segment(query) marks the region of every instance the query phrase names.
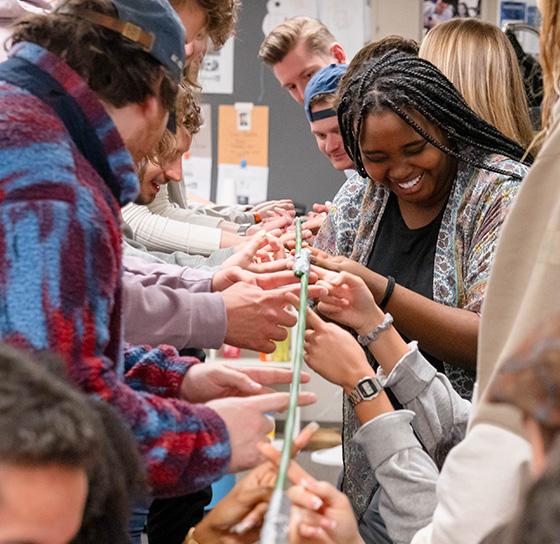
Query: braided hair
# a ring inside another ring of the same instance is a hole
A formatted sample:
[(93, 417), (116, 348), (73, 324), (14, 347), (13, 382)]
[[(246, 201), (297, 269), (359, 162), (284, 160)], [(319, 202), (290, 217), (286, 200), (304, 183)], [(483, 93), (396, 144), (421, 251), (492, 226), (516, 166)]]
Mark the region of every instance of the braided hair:
[[(388, 109), (397, 115), (427, 141), (443, 152), (469, 165), (512, 177), (520, 176), (485, 163), (485, 157), (489, 154), (500, 154), (519, 162), (532, 163), (530, 155), (524, 162), (525, 150), (494, 127), (482, 119), (471, 109), (451, 82), (430, 62), (397, 50), (391, 50), (380, 57), (366, 62), (338, 90), (338, 120), (346, 151), (362, 177), (368, 177), (361, 157), (360, 138), (364, 119), (369, 114)], [(449, 145), (440, 142), (424, 130), (411, 116), (410, 111), (420, 113), (427, 121), (440, 128), (448, 137)]]

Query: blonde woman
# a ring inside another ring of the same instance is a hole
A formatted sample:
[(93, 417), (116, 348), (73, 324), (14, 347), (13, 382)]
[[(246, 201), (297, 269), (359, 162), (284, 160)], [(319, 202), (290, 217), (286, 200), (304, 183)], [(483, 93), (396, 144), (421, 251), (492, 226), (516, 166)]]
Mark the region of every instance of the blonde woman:
[(447, 76), (463, 96), (470, 107), (482, 118), (525, 149), (529, 147), (534, 137), (523, 80), (514, 49), (505, 34), (495, 25), (473, 18), (460, 18), (450, 20), (435, 27), (427, 34), (420, 47), (419, 56), (433, 63)]

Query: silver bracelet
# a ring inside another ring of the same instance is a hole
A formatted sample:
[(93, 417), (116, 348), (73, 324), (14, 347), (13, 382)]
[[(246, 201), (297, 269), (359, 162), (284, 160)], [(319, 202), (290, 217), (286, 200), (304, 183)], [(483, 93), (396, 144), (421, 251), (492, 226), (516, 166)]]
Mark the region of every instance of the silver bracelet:
[(362, 346), (366, 347), (372, 342), (376, 341), (381, 334), (385, 331), (389, 329), (393, 322), (393, 318), (390, 313), (386, 313), (383, 322), (375, 327), (372, 331), (365, 336), (358, 335), (357, 340)]

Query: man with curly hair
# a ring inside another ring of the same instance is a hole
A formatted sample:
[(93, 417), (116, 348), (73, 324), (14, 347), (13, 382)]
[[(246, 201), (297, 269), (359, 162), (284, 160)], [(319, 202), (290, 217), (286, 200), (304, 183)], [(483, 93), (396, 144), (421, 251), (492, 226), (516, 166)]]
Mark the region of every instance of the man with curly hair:
[(233, 34), (237, 21), (239, 9), (241, 5), (240, 0), (169, 0), (172, 6), (179, 16), (187, 31), (187, 59), (192, 51), (189, 45), (195, 40), (205, 36), (209, 37), (215, 48), (220, 49)]

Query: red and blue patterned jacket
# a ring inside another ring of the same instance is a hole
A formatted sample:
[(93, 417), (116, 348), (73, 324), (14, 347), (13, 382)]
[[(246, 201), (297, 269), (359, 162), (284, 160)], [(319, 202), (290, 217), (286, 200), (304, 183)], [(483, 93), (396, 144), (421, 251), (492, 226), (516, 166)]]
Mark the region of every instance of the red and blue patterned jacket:
[(12, 49), (11, 55), (24, 59), (50, 74), (80, 106), (101, 140), (110, 168), (120, 184), (120, 203), (103, 180), (77, 149), (61, 121), (50, 107), (23, 89), (0, 81), (0, 302), (0, 341), (31, 350), (51, 350), (62, 355), (72, 378), (81, 389), (108, 402), (122, 414), (135, 435), (148, 468), (154, 494), (159, 496), (189, 493), (204, 487), (221, 476), (229, 462), (231, 453), (226, 427), (217, 414), (203, 405), (193, 405), (178, 399), (180, 384), (189, 367), (198, 360), (178, 356), (174, 348), (163, 345), (154, 350), (146, 346), (123, 348), (121, 314), (121, 252), (120, 207), (133, 199), (138, 191), (138, 181), (131, 157), (125, 148), (116, 127), (96, 96), (83, 80), (59, 58), (34, 44), (20, 43)]

